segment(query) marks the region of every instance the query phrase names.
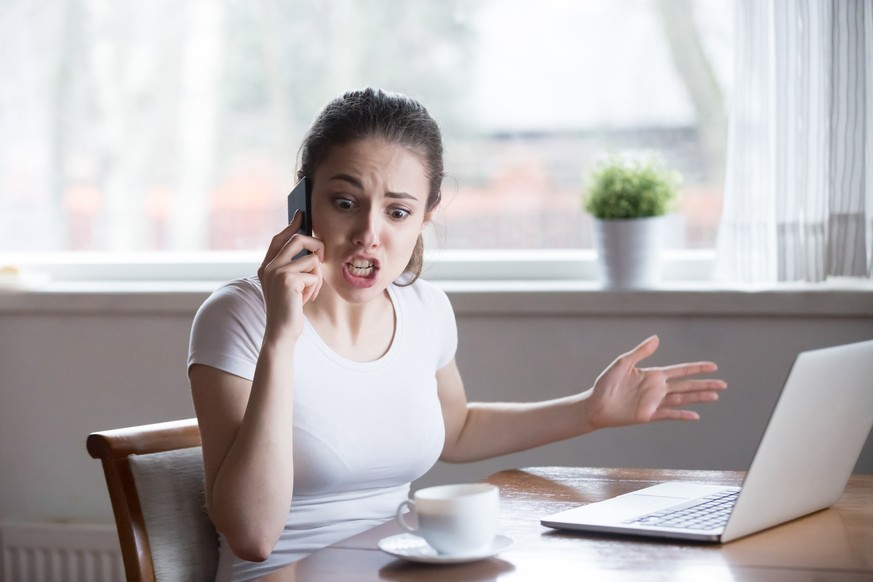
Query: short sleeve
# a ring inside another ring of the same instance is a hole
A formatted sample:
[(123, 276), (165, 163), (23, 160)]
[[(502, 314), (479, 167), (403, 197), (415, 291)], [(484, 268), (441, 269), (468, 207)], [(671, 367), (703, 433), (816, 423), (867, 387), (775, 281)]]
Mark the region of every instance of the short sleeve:
[(239, 279), (219, 287), (199, 308), (193, 321), (189, 344), (188, 367), (197, 364), (203, 364), (252, 381), (262, 343), (266, 319), (266, 312), (260, 285), (256, 279)]
[(415, 283), (406, 287), (394, 288), (394, 291), (405, 298), (410, 308), (410, 314), (423, 331), (427, 335), (431, 350), (435, 350), (435, 358), (436, 370), (440, 370), (452, 361), (455, 356), (458, 344), (458, 336), (455, 316), (453, 308), (447, 295), (441, 288), (423, 279), (418, 279)]
[(448, 296), (441, 289), (434, 287), (434, 301), (438, 314), (438, 321), (443, 333), (440, 353), (438, 361), (437, 370), (441, 369), (451, 362), (456, 354), (458, 343), (458, 337), (456, 320), (454, 311)]

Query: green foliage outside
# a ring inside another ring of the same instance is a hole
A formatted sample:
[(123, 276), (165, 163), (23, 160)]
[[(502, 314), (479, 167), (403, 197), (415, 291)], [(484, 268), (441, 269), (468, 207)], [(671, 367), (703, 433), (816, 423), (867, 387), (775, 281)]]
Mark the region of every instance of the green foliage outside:
[(681, 179), (678, 173), (665, 167), (654, 158), (644, 162), (623, 160), (619, 155), (611, 155), (608, 159), (596, 164), (589, 177), (587, 191), (583, 204), (586, 211), (596, 218), (605, 220), (643, 218), (663, 215), (670, 210), (678, 195)]

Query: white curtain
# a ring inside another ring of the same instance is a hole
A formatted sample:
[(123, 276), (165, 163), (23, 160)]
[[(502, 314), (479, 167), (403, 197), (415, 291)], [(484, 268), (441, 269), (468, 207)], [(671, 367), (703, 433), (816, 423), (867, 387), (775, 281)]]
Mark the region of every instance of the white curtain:
[(716, 270), (718, 278), (749, 283), (804, 280), (821, 281), (833, 276), (873, 277), (873, 2), (866, 0), (736, 0), (736, 43), (735, 88), (730, 100), (728, 150), (724, 205), (718, 240)]

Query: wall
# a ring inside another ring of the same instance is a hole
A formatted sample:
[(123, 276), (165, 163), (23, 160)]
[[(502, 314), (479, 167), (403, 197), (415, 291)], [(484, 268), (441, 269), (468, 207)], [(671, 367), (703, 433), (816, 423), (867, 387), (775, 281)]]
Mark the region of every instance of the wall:
[[(531, 451), (470, 465), (438, 465), (416, 485), (475, 480), (501, 468), (539, 464), (724, 469), (745, 469), (795, 354), (801, 350), (873, 338), (873, 294), (866, 292), (830, 295), (691, 293), (612, 294), (579, 292), (485, 293), (448, 287), (458, 315), (460, 339), (459, 365), (471, 400), (530, 400), (557, 397), (586, 387), (613, 358), (654, 332), (661, 336), (661, 348), (651, 361), (652, 365), (715, 358), (731, 387), (719, 403), (701, 408), (703, 420), (697, 423), (670, 423), (610, 430)], [(55, 519), (110, 522), (111, 512), (99, 463), (88, 456), (83, 442), (90, 431), (193, 416), (185, 373), (185, 360), (190, 320), (206, 293), (200, 290), (171, 293), (123, 292), (62, 292), (0, 296), (0, 518)], [(873, 439), (869, 439), (856, 469), (873, 474)]]

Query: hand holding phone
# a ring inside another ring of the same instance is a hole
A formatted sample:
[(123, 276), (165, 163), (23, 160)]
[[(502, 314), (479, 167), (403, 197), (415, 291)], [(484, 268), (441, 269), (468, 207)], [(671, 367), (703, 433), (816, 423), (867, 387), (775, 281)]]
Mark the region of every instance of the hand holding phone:
[[(303, 214), (301, 227), (298, 232), (307, 236), (312, 236), (311, 207), (311, 195), (308, 178), (303, 177), (292, 190), (287, 197), (288, 213), (288, 223), (292, 221), (295, 214), (298, 210)], [(297, 259), (310, 253), (309, 250), (304, 250), (293, 258)]]

